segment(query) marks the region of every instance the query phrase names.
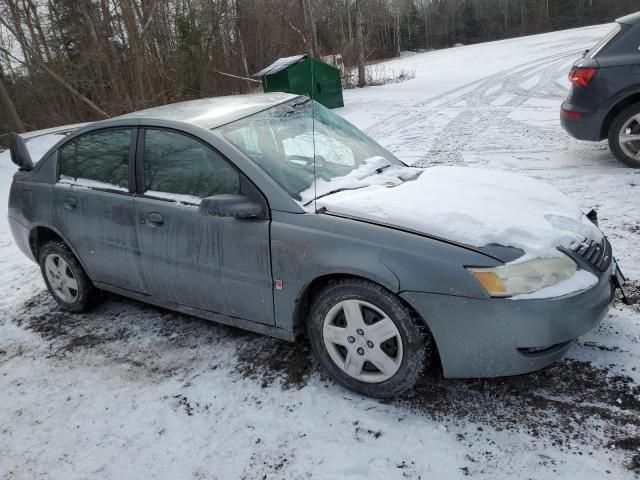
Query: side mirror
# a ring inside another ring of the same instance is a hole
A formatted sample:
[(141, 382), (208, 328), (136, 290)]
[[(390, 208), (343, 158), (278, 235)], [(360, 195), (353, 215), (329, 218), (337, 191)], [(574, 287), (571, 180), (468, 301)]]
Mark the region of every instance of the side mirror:
[(250, 218), (262, 217), (264, 214), (264, 208), (260, 203), (252, 201), (247, 196), (236, 194), (222, 194), (204, 198), (199, 206), (200, 212), (208, 215), (221, 217)]
[(9, 133), (9, 143), (11, 160), (15, 164), (22, 170), (28, 171), (32, 170), (34, 165), (24, 140), (21, 136), (16, 133)]

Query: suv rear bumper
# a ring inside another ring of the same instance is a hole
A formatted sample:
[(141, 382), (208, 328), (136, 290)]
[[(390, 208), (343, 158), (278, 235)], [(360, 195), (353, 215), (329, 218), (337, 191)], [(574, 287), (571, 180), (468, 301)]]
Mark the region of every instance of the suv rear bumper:
[(563, 129), (573, 137), (579, 140), (594, 141), (599, 141), (603, 139), (601, 133), (603, 120), (600, 115), (587, 111), (582, 110), (570, 103), (565, 101), (562, 105), (560, 117)]

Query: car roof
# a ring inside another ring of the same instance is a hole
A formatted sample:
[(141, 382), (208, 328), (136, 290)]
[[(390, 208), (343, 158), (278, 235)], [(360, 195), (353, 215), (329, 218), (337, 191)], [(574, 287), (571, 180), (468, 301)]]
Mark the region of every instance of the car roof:
[(197, 125), (208, 129), (212, 129), (246, 117), (299, 97), (300, 96), (286, 93), (275, 92), (273, 93), (264, 93), (237, 95), (222, 96), (175, 103), (134, 112), (119, 116), (112, 119), (144, 118), (158, 120), (168, 120), (185, 122)]
[(616, 22), (627, 25), (634, 25), (640, 23), (640, 12), (637, 12), (620, 18), (616, 20)]

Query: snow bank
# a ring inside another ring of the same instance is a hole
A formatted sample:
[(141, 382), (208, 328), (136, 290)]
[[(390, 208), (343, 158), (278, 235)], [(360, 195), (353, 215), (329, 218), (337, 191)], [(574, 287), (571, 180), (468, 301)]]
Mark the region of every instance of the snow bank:
[[(558, 246), (568, 247), (574, 242), (589, 239), (600, 241), (603, 234), (583, 214), (574, 201), (548, 184), (516, 174), (475, 168), (438, 166), (426, 169), (419, 175), (414, 168), (390, 167), (381, 174), (360, 178), (363, 172), (359, 169), (339, 181), (329, 182), (319, 181), (317, 185), (318, 193), (337, 187), (346, 188), (350, 182), (359, 189), (339, 192), (317, 200), (317, 206), (331, 211), (396, 225), (477, 247), (493, 244), (515, 247), (534, 257), (551, 257), (559, 255)], [(414, 175), (412, 181), (398, 181), (410, 174)], [(306, 199), (312, 188), (302, 195)]]

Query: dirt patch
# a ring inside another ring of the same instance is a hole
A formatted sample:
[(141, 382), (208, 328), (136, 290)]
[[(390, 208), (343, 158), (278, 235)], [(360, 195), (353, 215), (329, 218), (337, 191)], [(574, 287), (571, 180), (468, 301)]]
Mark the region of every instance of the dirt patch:
[(62, 310), (46, 291), (25, 302), (16, 317), (12, 319), (15, 324), (38, 334), (49, 343), (48, 353), (49, 357), (91, 350), (110, 358), (114, 363), (125, 364), (134, 369), (144, 369), (147, 374), (171, 376), (179, 373), (186, 378), (193, 376), (192, 366), (186, 360), (194, 356), (180, 355), (180, 364), (167, 365), (161, 368), (146, 359), (137, 344), (154, 344), (148, 353), (152, 356), (157, 355), (157, 351), (170, 349), (187, 352), (202, 348), (215, 348), (215, 343), (223, 343), (227, 346), (236, 347), (237, 358), (234, 362), (234, 369), (240, 377), (260, 381), (264, 388), (279, 383), (284, 388), (298, 389), (306, 385), (308, 376), (314, 369), (308, 345), (304, 343), (294, 344), (166, 310), (116, 296), (110, 297), (94, 310), (83, 314), (74, 314)]
[[(627, 306), (628, 305), (635, 311), (640, 313), (640, 282), (633, 280), (627, 280), (627, 281), (624, 287), (628, 302)], [(616, 298), (615, 302), (617, 306), (625, 305), (620, 290), (616, 294)]]
[(472, 421), (489, 426), (499, 431), (504, 429), (524, 431), (535, 437), (545, 436), (560, 448), (568, 442), (587, 444), (596, 436), (618, 437), (622, 432), (636, 433), (640, 431), (640, 388), (631, 378), (620, 375), (612, 375), (605, 369), (595, 368), (589, 363), (566, 359), (544, 370), (523, 376), (489, 379), (460, 380), (446, 379), (434, 373), (427, 376), (414, 392), (392, 403), (402, 405), (440, 421)]
[[(89, 314), (70, 314), (63, 311), (46, 295), (29, 300), (13, 322), (41, 335), (49, 344), (48, 355), (72, 355), (79, 352), (94, 351), (118, 364), (125, 364), (145, 378), (181, 378), (185, 387), (206, 369), (216, 369), (217, 365), (206, 360), (207, 352), (226, 347), (233, 353), (218, 360), (230, 359), (234, 372), (241, 378), (259, 382), (263, 388), (275, 386), (285, 389), (303, 389), (311, 376), (319, 374), (320, 381), (331, 382), (317, 369), (307, 342), (293, 344), (121, 299), (110, 300)], [(636, 439), (640, 433), (640, 387), (629, 377), (580, 361), (565, 359), (544, 370), (524, 376), (490, 379), (461, 380), (445, 379), (437, 372), (428, 373), (412, 393), (389, 403), (455, 427), (473, 422), (497, 430), (519, 430), (536, 437), (550, 438), (559, 448), (570, 448), (568, 444), (592, 444), (608, 437), (613, 445), (621, 439)], [(175, 397), (176, 406), (190, 416), (207, 406), (192, 403), (187, 397)], [(633, 299), (640, 294), (637, 283), (631, 283)], [(468, 436), (459, 441), (473, 443), (475, 438)], [(624, 440), (624, 445), (632, 445), (632, 440)], [(369, 433), (359, 429), (358, 434)], [(479, 430), (477, 436), (486, 434)]]
[[(131, 334), (124, 328), (113, 327), (113, 320), (119, 316), (117, 312), (110, 315), (100, 316), (101, 325), (93, 322), (88, 316), (80, 314), (72, 314), (61, 309), (52, 299), (39, 295), (29, 300), (23, 305), (24, 314), (16, 317), (13, 321), (18, 325), (39, 334), (44, 340), (56, 343), (56, 351), (64, 351), (69, 352), (82, 348), (93, 348), (101, 344), (124, 340)], [(38, 300), (42, 301), (38, 309), (41, 313), (30, 313)]]
[(626, 437), (628, 438), (623, 438), (615, 441), (614, 444), (617, 448), (620, 448), (625, 450), (640, 451), (640, 437)]
[(242, 346), (238, 353), (238, 363), (235, 369), (243, 378), (259, 380), (263, 388), (272, 385), (279, 381), (283, 388), (292, 388), (299, 389), (305, 386), (309, 376), (314, 370), (314, 363), (311, 357), (311, 353), (307, 342), (292, 343), (266, 337), (259, 337), (250, 344)]
[(372, 430), (372, 429), (359, 426), (360, 421), (356, 421), (352, 424), (355, 426), (354, 435), (357, 440), (362, 442), (365, 439), (362, 437), (370, 437), (377, 440), (384, 434), (381, 430)]
[(616, 440), (611, 446), (620, 449), (633, 452), (633, 454), (631, 458), (626, 465), (629, 470), (638, 474), (640, 473), (640, 437), (629, 437)]

